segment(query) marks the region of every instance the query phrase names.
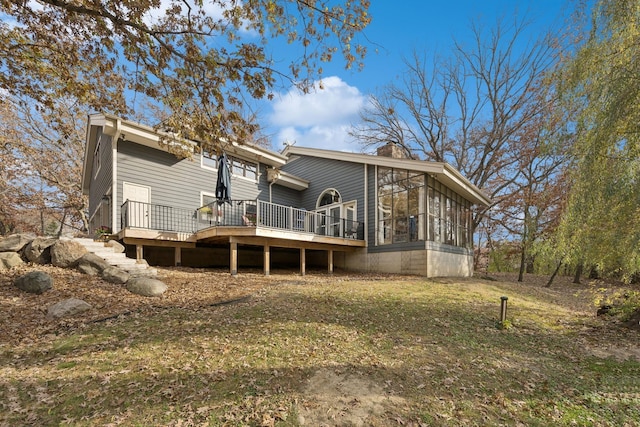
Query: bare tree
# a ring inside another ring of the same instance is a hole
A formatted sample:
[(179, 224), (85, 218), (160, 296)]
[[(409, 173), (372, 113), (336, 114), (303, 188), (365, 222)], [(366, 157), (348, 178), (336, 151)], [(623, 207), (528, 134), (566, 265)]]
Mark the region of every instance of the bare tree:
[[(416, 52), (406, 63), (407, 69), (402, 85), (389, 85), (381, 95), (373, 98), (371, 104), (362, 114), (362, 121), (351, 134), (367, 146), (377, 146), (393, 141), (415, 157), (452, 164), (493, 200), (492, 212), (497, 212), (502, 204), (522, 188), (522, 151), (531, 149), (533, 141), (529, 132), (524, 131), (528, 123), (538, 116), (545, 105), (537, 102), (540, 83), (556, 58), (551, 37), (545, 36), (523, 44), (527, 22), (523, 20), (515, 20), (510, 24), (501, 21), (489, 32), (477, 25), (470, 26), (474, 41), (470, 46), (455, 41), (451, 58), (435, 57), (431, 67), (426, 66), (427, 60)], [(488, 208), (475, 213), (473, 223), (474, 230), (487, 215)]]
[(87, 229), (86, 206), (86, 197), (82, 195), (81, 184), (82, 163), (84, 156), (84, 132), (85, 124), (84, 107), (74, 100), (62, 99), (57, 101), (54, 108), (34, 108), (33, 102), (12, 97), (3, 97), (3, 126), (6, 133), (4, 139), (12, 150), (5, 150), (6, 160), (11, 164), (17, 165), (13, 179), (7, 182), (7, 191), (15, 196), (5, 203), (23, 211), (32, 211), (31, 216), (37, 218), (32, 227), (44, 234), (50, 220), (60, 224), (60, 230), (66, 225), (83, 231)]

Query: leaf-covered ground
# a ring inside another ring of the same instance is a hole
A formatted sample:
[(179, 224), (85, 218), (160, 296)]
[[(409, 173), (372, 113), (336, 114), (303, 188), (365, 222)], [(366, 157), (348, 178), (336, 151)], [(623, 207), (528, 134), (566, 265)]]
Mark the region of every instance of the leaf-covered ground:
[[(564, 278), (547, 290), (542, 278), (528, 277), (526, 284), (514, 283), (511, 276), (500, 276), (498, 281), (474, 279), (429, 280), (414, 277), (311, 273), (304, 277), (284, 271), (265, 277), (258, 272), (243, 272), (235, 278), (222, 271), (162, 268), (159, 272), (169, 289), (162, 298), (145, 298), (130, 294), (122, 287), (67, 270), (41, 267), (55, 277), (54, 289), (42, 295), (27, 295), (14, 288), (11, 280), (31, 267), (0, 276), (0, 425), (254, 425), (258, 426), (517, 425), (640, 425), (640, 337), (638, 331), (595, 316), (592, 287), (572, 285)], [(94, 309), (73, 318), (61, 320), (46, 319), (46, 307), (68, 297), (85, 299)], [(496, 327), (501, 295), (509, 296), (508, 317), (512, 327), (503, 331)]]

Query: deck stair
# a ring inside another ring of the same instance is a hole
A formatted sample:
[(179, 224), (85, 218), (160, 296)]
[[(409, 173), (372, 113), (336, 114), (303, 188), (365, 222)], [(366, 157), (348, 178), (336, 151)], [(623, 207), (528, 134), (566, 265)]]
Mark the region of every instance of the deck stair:
[(102, 258), (108, 263), (125, 271), (132, 275), (139, 276), (157, 276), (157, 269), (149, 266), (144, 258), (140, 263), (135, 259), (126, 257), (125, 253), (114, 252), (113, 247), (105, 246), (104, 242), (95, 241), (90, 238), (74, 238), (73, 240), (81, 244), (90, 252)]

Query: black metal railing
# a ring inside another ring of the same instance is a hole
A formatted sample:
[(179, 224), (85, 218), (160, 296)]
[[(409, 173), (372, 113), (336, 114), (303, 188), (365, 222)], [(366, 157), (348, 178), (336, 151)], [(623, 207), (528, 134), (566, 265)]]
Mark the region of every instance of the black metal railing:
[(121, 207), (121, 228), (139, 228), (166, 231), (192, 233), (210, 227), (260, 227), (326, 236), (364, 240), (364, 224), (358, 221), (332, 217), (323, 212), (317, 212), (256, 200), (234, 200), (226, 202), (212, 202), (195, 210), (131, 201), (126, 201)]
[(192, 233), (197, 231), (194, 210), (134, 201), (126, 201), (121, 207), (121, 228), (127, 228), (129, 227), (164, 231)]

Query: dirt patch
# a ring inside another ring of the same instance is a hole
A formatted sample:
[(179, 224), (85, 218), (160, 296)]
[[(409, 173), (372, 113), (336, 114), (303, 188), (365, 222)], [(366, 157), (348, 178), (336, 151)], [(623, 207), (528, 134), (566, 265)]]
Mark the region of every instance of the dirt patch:
[(388, 405), (396, 405), (405, 401), (401, 397), (388, 395), (381, 386), (369, 379), (355, 374), (347, 374), (328, 369), (320, 369), (309, 379), (303, 391), (305, 399), (298, 409), (299, 416), (298, 421), (302, 426), (366, 426), (371, 425), (371, 418), (383, 415)]
[(586, 346), (587, 352), (596, 357), (605, 359), (608, 358), (612, 358), (617, 361), (623, 362), (629, 360), (633, 360), (640, 361), (640, 346), (630, 346), (617, 344), (613, 345), (596, 347), (592, 346)]

